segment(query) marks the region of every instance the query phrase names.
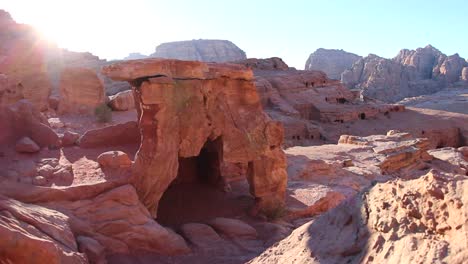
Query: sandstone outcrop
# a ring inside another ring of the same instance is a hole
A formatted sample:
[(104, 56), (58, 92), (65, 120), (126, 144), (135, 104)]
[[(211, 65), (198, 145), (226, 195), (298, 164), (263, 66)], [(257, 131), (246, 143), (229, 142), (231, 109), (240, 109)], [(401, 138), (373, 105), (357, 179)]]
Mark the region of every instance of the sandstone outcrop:
[(40, 147), (32, 140), (28, 137), (22, 137), (16, 144), (15, 149), (17, 152), (24, 153), (34, 153), (39, 151), (40, 149)]
[(140, 131), (137, 122), (133, 121), (128, 122), (114, 125), (101, 128), (94, 129), (86, 131), (78, 140), (78, 145), (83, 148), (93, 148), (107, 146), (117, 146), (125, 144), (136, 144), (140, 143)]
[(273, 58), (264, 59), (250, 58), (245, 60), (237, 61), (233, 62), (235, 63), (244, 65), (249, 68), (253, 70), (287, 70), (290, 68), (289, 67), (281, 58), (277, 57), (271, 57)]
[(51, 129), (42, 115), (36, 111), (33, 105), (28, 101), (23, 99), (7, 107), (0, 107), (0, 144), (7, 145), (23, 137), (27, 137), (31, 139), (40, 147), (56, 147), (60, 146), (60, 141), (58, 135)]
[(305, 70), (309, 70), (322, 71), (326, 73), (328, 78), (337, 80), (341, 80), (341, 75), (345, 70), (350, 68), (355, 62), (361, 58), (361, 57), (355, 54), (340, 50), (326, 49), (320, 48), (310, 55), (306, 62), (305, 66)]
[[(363, 101), (352, 92), (337, 81), (329, 79), (322, 71), (303, 71), (291, 69), (287, 70), (288, 67), (263, 67), (253, 67), (256, 86), (261, 98), (262, 105), (271, 118), (282, 122), (285, 127), (285, 141), (288, 146), (302, 144), (307, 144), (320, 141), (324, 138), (323, 132), (317, 124), (322, 123), (340, 123), (373, 118), (394, 112), (404, 111), (404, 107), (397, 105), (381, 104)], [(237, 62), (250, 67), (254, 61), (255, 65), (275, 65), (277, 58), (269, 58)]]
[(370, 262), (387, 263), (404, 261), (462, 263), (468, 254), (467, 247), (465, 204), (468, 198), (464, 189), (468, 183), (467, 172), (468, 161), (463, 154), (463, 149), (447, 148), (431, 149), (427, 139), (415, 138), (408, 134), (390, 130), (386, 135), (377, 135), (366, 137), (342, 136), (338, 145), (325, 145), (313, 147), (296, 147), (287, 149), (289, 174), (288, 191), (293, 196), (287, 200), (289, 215), (292, 219), (299, 217), (315, 216), (313, 220), (299, 227), (287, 238), (271, 247), (249, 263), (366, 263)]
[(130, 90), (126, 90), (128, 91), (123, 91), (116, 94), (112, 96), (110, 96), (109, 106), (115, 111), (125, 111), (136, 108), (135, 107), (135, 103), (133, 95), (133, 92)]
[(459, 86), (459, 81), (463, 79), (462, 72), (464, 67), (468, 65), (466, 61), (457, 54), (450, 56), (445, 55), (433, 47), (429, 45), (415, 50), (401, 50), (395, 58), (391, 59), (386, 59), (372, 54), (355, 62), (352, 67), (342, 73), (341, 80), (347, 87), (362, 90), (362, 94), (365, 96), (388, 102), (395, 102), (407, 97), (412, 97), (427, 94), (434, 93), (450, 86)]
[(22, 99), (28, 99), (38, 111), (47, 109), (48, 98), (51, 92), (51, 84), (47, 74), (46, 64), (44, 58), (45, 49), (47, 44), (35, 30), (30, 26), (16, 23), (7, 12), (1, 10), (0, 19), (0, 72), (2, 75), (1, 79), (7, 78), (7, 81), (0, 81), (0, 105), (8, 105), (16, 102)]
[(173, 42), (163, 43), (156, 47), (155, 53), (151, 54), (150, 57), (164, 58), (169, 59), (175, 59), (196, 61), (213, 62), (221, 62), (236, 61), (246, 59), (246, 53), (243, 51), (230, 41), (226, 40), (208, 40), (200, 39), (198, 40), (194, 40)]
[(92, 114), (97, 106), (102, 105), (106, 100), (104, 88), (100, 80), (94, 71), (84, 68), (67, 68), (61, 73), (60, 88), (60, 103), (57, 111), (61, 114), (71, 113), (88, 114)]
[(134, 183), (141, 199), (153, 216), (157, 215), (158, 203), (169, 185), (188, 164), (197, 164), (201, 169), (189, 172), (196, 178), (204, 177), (207, 182), (217, 183), (223, 179), (219, 169), (223, 162), (240, 163), (248, 164), (248, 179), (252, 195), (256, 198), (258, 208), (263, 209), (281, 206), (284, 201), (286, 183), (285, 158), (281, 146), (283, 138), (283, 131), (281, 125), (268, 119), (262, 110), (260, 99), (254, 85), (252, 72), (239, 65), (229, 64), (206, 64), (201, 62), (153, 59), (120, 62), (104, 68), (102, 73), (116, 80), (126, 80), (132, 83), (139, 113), (139, 126), (142, 138), (142, 142), (133, 166)]

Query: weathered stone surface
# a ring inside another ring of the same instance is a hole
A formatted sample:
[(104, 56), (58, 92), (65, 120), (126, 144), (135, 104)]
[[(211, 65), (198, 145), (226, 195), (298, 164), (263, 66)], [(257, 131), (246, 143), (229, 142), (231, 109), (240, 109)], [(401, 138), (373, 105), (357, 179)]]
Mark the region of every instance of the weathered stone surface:
[(129, 61), (116, 64), (104, 68), (102, 72), (113, 78), (130, 80), (136, 86), (134, 95), (138, 102), (139, 122), (142, 138), (142, 143), (133, 166), (134, 183), (144, 204), (155, 217), (158, 203), (167, 187), (178, 176), (179, 158), (201, 157), (209, 163), (203, 166), (209, 168), (210, 182), (215, 183), (221, 181), (219, 169), (222, 162), (241, 163), (249, 163), (248, 178), (252, 194), (257, 198), (257, 205), (261, 208), (282, 205), (286, 183), (285, 161), (284, 154), (281, 149), (282, 131), (274, 128), (280, 125), (269, 120), (262, 110), (259, 98), (252, 80), (252, 72), (238, 65), (224, 64), (206, 64), (199, 62), (188, 62), (171, 60), (149, 59), (137, 61)]
[(397, 103), (410, 107), (415, 107), (419, 108), (439, 110), (458, 113), (464, 114), (468, 114), (468, 88), (448, 88), (450, 89), (445, 89), (430, 95), (423, 95), (415, 97), (409, 97), (402, 100)]
[(464, 81), (468, 81), (468, 67), (464, 67), (462, 70), (461, 80)]
[(217, 234), (213, 228), (208, 225), (204, 224), (196, 223), (188, 223), (181, 226), (181, 231), (185, 238), (186, 238), (193, 244), (200, 248), (207, 249), (214, 247), (222, 241), (222, 238)]
[(80, 137), (81, 136), (77, 133), (70, 131), (66, 130), (68, 131), (65, 131), (61, 140), (62, 142), (62, 146), (71, 146), (75, 145), (78, 140)]
[(132, 161), (130, 159), (127, 154), (121, 151), (110, 151), (102, 153), (98, 156), (97, 160), (99, 164), (103, 167), (116, 168), (130, 167), (132, 165)]
[(310, 55), (306, 62), (305, 66), (305, 70), (310, 70), (321, 71), (325, 72), (328, 78), (337, 80), (341, 80), (341, 75), (344, 71), (352, 66), (354, 62), (355, 62), (362, 57), (355, 54), (340, 50), (326, 49), (320, 48)]
[(0, 108), (0, 144), (10, 144), (23, 137), (29, 137), (40, 147), (55, 147), (59, 146), (60, 141), (58, 136), (48, 125), (46, 121), (34, 108), (32, 104), (28, 101), (23, 99), (8, 107)]
[(233, 63), (245, 65), (247, 67), (254, 70), (287, 70), (290, 68), (289, 67), (281, 58), (277, 57), (271, 57), (273, 58), (263, 59), (251, 58), (244, 60), (236, 61)]
[(135, 107), (135, 103), (133, 95), (133, 92), (130, 90), (126, 90), (128, 91), (123, 91), (116, 94), (112, 96), (110, 96), (109, 106), (115, 111), (125, 111), (136, 108)]
[(71, 113), (89, 114), (94, 113), (95, 108), (106, 101), (104, 87), (94, 71), (86, 68), (65, 68), (61, 74), (60, 85), (60, 102), (58, 112), (62, 114)]
[[(404, 107), (397, 105), (390, 105), (364, 101), (337, 81), (328, 79), (324, 73), (319, 71), (312, 71), (261, 69), (254, 69), (256, 80), (256, 86), (261, 98), (262, 106), (272, 119), (282, 122), (285, 127), (285, 141), (287, 146), (300, 145), (308, 145), (314, 142), (321, 142), (324, 138), (324, 133), (316, 123), (340, 123), (373, 118), (394, 112), (404, 111)], [(272, 64), (262, 61), (267, 61), (271, 59), (259, 60), (263, 64)]]
[(2, 260), (13, 263), (88, 263), (85, 256), (78, 252), (77, 246), (72, 232), (68, 225), (69, 218), (60, 212), (37, 206), (25, 204), (15, 200), (0, 196), (0, 232), (2, 239), (0, 239), (0, 255)]
[(235, 237), (253, 239), (257, 238), (257, 231), (253, 227), (242, 221), (237, 219), (223, 218), (215, 218), (209, 222), (209, 226), (210, 225), (219, 232), (220, 232), (230, 237)]
[(156, 47), (155, 53), (151, 54), (150, 57), (156, 57), (170, 59), (175, 59), (195, 61), (214, 62), (224, 62), (241, 60), (246, 58), (245, 52), (243, 51), (230, 41), (226, 40), (206, 40), (201, 39), (197, 40), (183, 41), (163, 43)]
[(107, 252), (122, 253), (140, 250), (155, 252), (166, 254), (177, 254), (186, 253), (190, 251), (182, 237), (172, 231), (161, 226), (152, 219), (148, 212), (139, 202), (134, 188), (129, 185), (125, 185), (111, 190), (95, 197), (90, 200), (81, 200), (74, 202), (60, 202), (52, 203), (47, 205), (59, 211), (67, 211), (70, 215), (70, 224), (74, 229), (74, 233), (83, 234), (87, 234), (105, 247)]
[(102, 72), (105, 75), (115, 80), (128, 81), (137, 81), (137, 85), (140, 78), (147, 78), (160, 75), (175, 79), (197, 79), (206, 80), (219, 78), (223, 77), (232, 79), (249, 80), (253, 80), (253, 75), (252, 71), (246, 71), (244, 67), (236, 64), (227, 64), (205, 63), (197, 61), (183, 61), (168, 59), (147, 59), (143, 60), (134, 60), (108, 65), (110, 66), (103, 67)]
[(23, 137), (16, 143), (15, 148), (16, 151), (22, 153), (34, 153), (39, 151), (40, 149), (40, 147), (32, 140), (28, 137)]
[(108, 262), (105, 258), (105, 248), (97, 241), (89, 237), (83, 236), (77, 236), (76, 240), (78, 244), (79, 251), (85, 253), (89, 262), (95, 264), (105, 264)]
[(393, 180), (388, 182), (378, 183), (367, 191), (363, 192), (310, 222), (298, 228), (287, 238), (270, 248), (249, 263), (281, 263), (290, 262), (293, 258), (295, 263), (365, 263), (369, 262), (388, 263), (405, 261), (462, 263), (467, 256), (466, 241), (466, 228), (467, 217), (464, 208), (468, 196), (463, 190), (467, 188), (468, 180), (464, 177), (432, 170), (425, 175), (416, 179), (408, 180)]
[(48, 98), (51, 92), (51, 84), (46, 71), (46, 64), (44, 60), (45, 52), (47, 44), (41, 36), (32, 27), (22, 24), (17, 24), (8, 13), (1, 11), (7, 14), (3, 17), (4, 21), (0, 26), (0, 61), (0, 73), (3, 73), (1, 79), (8, 79), (0, 82), (0, 107), (13, 104), (22, 99), (26, 99), (31, 102), (35, 110), (46, 110), (48, 106)]
[(92, 130), (89, 130), (81, 136), (78, 142), (80, 147), (85, 148), (92, 148), (106, 146), (118, 146), (124, 144), (138, 144), (140, 141), (140, 132), (137, 123), (134, 121), (129, 121), (129, 122), (114, 125)]
[(457, 85), (457, 82), (462, 78), (462, 69), (468, 65), (466, 61), (457, 54), (450, 56), (445, 55), (433, 47), (429, 45), (415, 50), (401, 50), (395, 58), (391, 59), (385, 59), (372, 54), (355, 62), (351, 68), (343, 72), (341, 80), (347, 87), (361, 89), (364, 96), (388, 102), (396, 102), (404, 98), (434, 93), (447, 87)]

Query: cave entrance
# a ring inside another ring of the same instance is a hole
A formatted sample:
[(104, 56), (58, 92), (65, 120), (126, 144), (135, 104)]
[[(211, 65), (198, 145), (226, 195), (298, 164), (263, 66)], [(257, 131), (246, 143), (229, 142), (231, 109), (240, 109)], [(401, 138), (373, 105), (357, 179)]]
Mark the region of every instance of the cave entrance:
[(361, 120), (365, 120), (366, 118), (366, 114), (365, 113), (361, 113), (359, 116), (359, 117)]
[[(179, 157), (178, 175), (164, 193), (159, 203), (157, 221), (165, 226), (176, 228), (185, 223), (195, 222), (202, 223), (215, 217), (230, 217), (244, 213), (250, 207), (254, 205), (254, 198), (249, 194), (249, 190), (247, 182), (240, 183), (233, 186), (233, 192), (226, 192), (226, 182), (222, 175), (222, 139), (219, 138), (213, 141), (207, 141), (201, 150), (198, 156), (183, 158)], [(242, 195), (243, 199), (239, 199), (239, 195)]]

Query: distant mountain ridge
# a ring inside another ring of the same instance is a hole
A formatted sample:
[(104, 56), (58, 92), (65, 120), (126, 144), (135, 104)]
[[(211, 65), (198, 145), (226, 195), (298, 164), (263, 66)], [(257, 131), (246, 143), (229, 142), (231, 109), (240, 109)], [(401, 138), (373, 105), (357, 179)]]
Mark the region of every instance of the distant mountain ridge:
[[(361, 90), (363, 96), (372, 98), (387, 102), (396, 102), (404, 98), (434, 93), (448, 87), (468, 86), (468, 62), (457, 54), (447, 56), (431, 45), (428, 45), (423, 48), (419, 48), (415, 50), (403, 49), (394, 58), (390, 59), (383, 58), (373, 54), (359, 58), (349, 67), (342, 72), (340, 80), (349, 88)], [(343, 54), (348, 53), (341, 50), (325, 50), (328, 56), (321, 56), (322, 61), (320, 65), (327, 65), (320, 69), (316, 63), (314, 70), (320, 70), (327, 72), (330, 68), (335, 69), (341, 68), (350, 61), (344, 59)], [(319, 49), (309, 57), (308, 62), (318, 54), (323, 53), (323, 49)], [(306, 69), (309, 69), (306, 63)]]
[(149, 55), (145, 55), (138, 53), (131, 53), (123, 60), (140, 59), (151, 57), (160, 58), (186, 60), (212, 62), (223, 62), (244, 60), (247, 58), (245, 52), (229, 40), (210, 40), (200, 39), (196, 40), (180, 41), (163, 43), (157, 46), (154, 53)]

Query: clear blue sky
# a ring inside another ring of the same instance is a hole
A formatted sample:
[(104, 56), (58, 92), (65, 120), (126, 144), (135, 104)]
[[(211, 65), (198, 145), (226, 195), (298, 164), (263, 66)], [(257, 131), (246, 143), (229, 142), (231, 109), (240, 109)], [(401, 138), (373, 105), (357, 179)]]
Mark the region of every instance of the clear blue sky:
[(247, 0), (228, 1), (202, 0), (172, 0), (164, 1), (134, 0), (130, 1), (92, 0), (70, 1), (60, 0), (2, 0), (0, 7), (9, 11), (16, 20), (36, 26), (48, 36), (58, 42), (60, 46), (79, 51), (89, 51), (103, 58), (112, 59), (124, 57), (130, 52), (152, 53), (157, 44), (169, 41), (196, 39), (227, 39), (232, 41), (247, 53), (248, 57), (265, 57), (280, 56), (290, 65), (302, 69), (309, 54), (318, 48), (342, 49), (361, 55), (372, 53), (385, 57), (394, 57), (401, 48), (413, 49), (431, 44), (446, 54), (450, 55), (458, 52), (464, 58), (468, 58), (468, 1), (464, 0), (358, 0), (291, 0), (287, 1)]

